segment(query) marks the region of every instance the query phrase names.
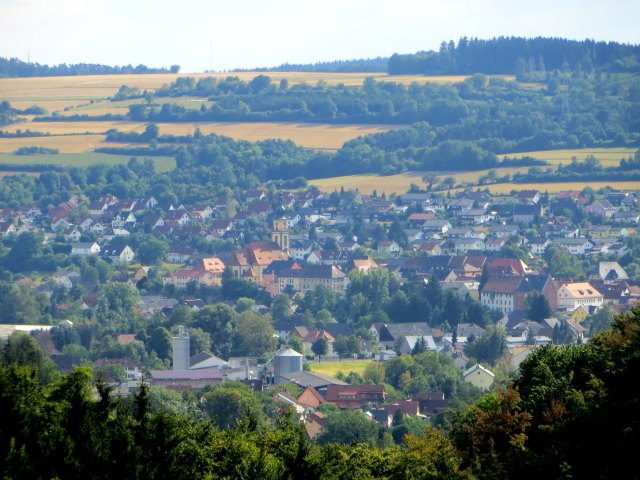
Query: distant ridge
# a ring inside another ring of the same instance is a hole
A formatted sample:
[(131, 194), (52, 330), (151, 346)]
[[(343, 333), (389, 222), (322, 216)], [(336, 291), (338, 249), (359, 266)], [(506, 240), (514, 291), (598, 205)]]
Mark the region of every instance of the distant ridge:
[(51, 66), (22, 61), (16, 58), (6, 58), (0, 57), (0, 78), (15, 77), (38, 77), (61, 76), (94, 75), (117, 74), (142, 74), (165, 73), (178, 73), (180, 69), (180, 65), (174, 65), (169, 68), (154, 68), (143, 65), (134, 66), (130, 65), (120, 66), (109, 66), (97, 64), (89, 64), (85, 63), (73, 64), (62, 64)]
[(339, 60), (319, 62), (311, 64), (294, 64), (286, 63), (276, 67), (233, 70), (237, 72), (243, 71), (288, 72), (296, 71), (307, 72), (347, 73), (368, 72), (387, 72), (392, 75), (411, 74), (439, 75), (472, 74), (476, 73), (518, 75), (524, 76), (537, 72), (566, 69), (570, 71), (593, 71), (635, 73), (640, 72), (640, 45), (626, 44), (611, 41), (577, 40), (549, 37), (526, 38), (522, 37), (501, 37), (486, 39), (462, 37), (457, 44), (452, 40), (442, 42), (438, 51), (432, 50), (406, 54), (395, 53), (390, 57), (378, 57), (370, 59)]
[(388, 57), (377, 57), (370, 59), (339, 60), (319, 62), (312, 64), (294, 64), (286, 63), (276, 67), (265, 67), (246, 70), (247, 69), (236, 69), (235, 72), (246, 71), (303, 72), (351, 73), (364, 72), (387, 72)]

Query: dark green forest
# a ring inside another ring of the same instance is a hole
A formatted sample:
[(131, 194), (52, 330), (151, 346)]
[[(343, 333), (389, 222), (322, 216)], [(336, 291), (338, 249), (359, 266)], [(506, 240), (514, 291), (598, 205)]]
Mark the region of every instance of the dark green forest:
[(388, 63), (388, 73), (393, 74), (421, 74), (434, 75), (483, 73), (488, 74), (514, 74), (522, 79), (534, 73), (543, 73), (548, 70), (561, 70), (582, 71), (590, 73), (597, 71), (604, 72), (640, 72), (640, 46), (601, 41), (587, 40), (579, 41), (560, 38), (538, 37), (534, 38), (512, 37), (500, 37), (489, 39), (483, 39), (462, 37), (457, 44), (452, 40), (448, 42), (442, 42), (438, 51), (423, 51), (412, 54), (395, 54), (390, 57)]
[(538, 75), (548, 70), (582, 70), (590, 73), (594, 71), (619, 72), (638, 72), (640, 68), (640, 49), (638, 45), (633, 45), (587, 39), (580, 41), (561, 38), (540, 37), (532, 38), (500, 36), (489, 39), (461, 37), (456, 44), (453, 40), (442, 42), (438, 50), (421, 51), (411, 54), (394, 53), (390, 58), (360, 59), (343, 61), (323, 62), (312, 64), (285, 64), (272, 68), (255, 70), (272, 71), (356, 72), (375, 72), (386, 71), (393, 75), (411, 74), (444, 75), (483, 73), (488, 74), (514, 74), (522, 78)]
[[(224, 384), (202, 393), (203, 416), (194, 405), (181, 412), (167, 409), (169, 398), (146, 386), (128, 398), (114, 398), (104, 381), (82, 368), (54, 380), (42, 373), (42, 360), (31, 338), (24, 336), (3, 346), (0, 359), (0, 473), (3, 478), (110, 478), (385, 479), (627, 478), (636, 470), (635, 455), (640, 444), (637, 375), (640, 364), (640, 314), (639, 308), (617, 317), (612, 327), (596, 336), (589, 344), (540, 348), (522, 363), (518, 378), (505, 388), (488, 394), (464, 410), (448, 412), (442, 428), (428, 427), (421, 432), (405, 434), (401, 444), (387, 444), (376, 436), (376, 428), (353, 412), (330, 415), (329, 432), (339, 433), (349, 424), (352, 440), (342, 444), (332, 437), (321, 436), (316, 443), (306, 440), (302, 427), (289, 413), (272, 411), (267, 418), (258, 407), (260, 401), (244, 387)], [(207, 415), (208, 408), (217, 413), (223, 405), (239, 407), (240, 411), (224, 411), (237, 421), (225, 424)]]

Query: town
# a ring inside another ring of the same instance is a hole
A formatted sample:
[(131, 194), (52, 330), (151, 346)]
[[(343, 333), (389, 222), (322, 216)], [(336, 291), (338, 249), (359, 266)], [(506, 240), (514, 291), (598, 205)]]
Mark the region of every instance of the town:
[[(391, 427), (395, 415), (433, 418), (458, 396), (471, 398), (514, 375), (523, 359), (542, 345), (587, 343), (592, 335), (609, 326), (614, 316), (635, 306), (640, 298), (636, 229), (640, 218), (636, 193), (616, 190), (543, 192), (524, 190), (496, 196), (480, 189), (434, 194), (414, 186), (405, 195), (363, 195), (356, 191), (323, 192), (312, 186), (291, 191), (272, 188), (245, 190), (243, 198), (223, 197), (216, 202), (162, 207), (153, 197), (136, 199), (104, 195), (93, 201), (79, 194), (46, 211), (31, 204), (2, 209), (0, 226), (9, 261), (30, 262), (51, 245), (67, 265), (49, 273), (5, 275), (2, 303), (48, 301), (46, 325), (7, 324), (0, 327), (5, 340), (16, 331), (32, 331), (41, 349), (62, 373), (77, 365), (90, 365), (124, 396), (139, 389), (141, 381), (176, 392), (207, 390), (228, 380), (243, 382), (251, 389), (270, 392), (276, 403), (299, 412), (311, 440), (321, 433), (325, 421), (321, 405), (332, 404), (342, 409), (361, 409), (384, 426)], [(445, 357), (456, 373), (445, 381), (417, 381), (406, 367), (394, 376), (375, 366), (426, 353)], [(333, 376), (313, 370), (330, 360), (369, 360), (364, 375), (344, 369)]]

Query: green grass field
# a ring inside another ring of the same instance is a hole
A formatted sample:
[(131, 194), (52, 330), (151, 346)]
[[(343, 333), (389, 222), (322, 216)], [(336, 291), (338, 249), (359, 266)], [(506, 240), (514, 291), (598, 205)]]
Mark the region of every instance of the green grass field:
[[(32, 155), (18, 156), (6, 153), (0, 153), (0, 165), (6, 164), (17, 165), (58, 165), (68, 167), (86, 167), (93, 164), (103, 164), (112, 165), (127, 164), (130, 158), (129, 156), (121, 155), (115, 155), (90, 152), (88, 153), (62, 153), (55, 155)], [(166, 172), (175, 169), (175, 159), (171, 157), (149, 157), (153, 160), (157, 172)]]
[(374, 361), (370, 360), (362, 360), (344, 359), (341, 361), (334, 361), (336, 360), (326, 361), (322, 360), (321, 362), (313, 361), (315, 362), (308, 362), (312, 372), (320, 373), (335, 377), (338, 372), (342, 372), (346, 375), (350, 372), (354, 372), (362, 375), (368, 365)]

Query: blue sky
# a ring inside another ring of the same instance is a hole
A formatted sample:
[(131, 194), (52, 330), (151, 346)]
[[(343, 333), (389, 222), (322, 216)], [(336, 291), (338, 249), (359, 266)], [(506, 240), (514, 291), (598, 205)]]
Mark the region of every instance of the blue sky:
[(0, 0), (0, 57), (13, 57), (45, 64), (88, 62), (112, 65), (141, 64), (158, 67), (180, 64), (183, 72), (217, 71), (294, 63), (308, 63), (340, 59), (365, 58), (434, 49), (444, 40), (457, 40), (462, 36), (485, 38), (503, 35), (560, 37), (640, 43), (640, 0), (539, 0), (535, 1), (503, 0), (288, 0)]

